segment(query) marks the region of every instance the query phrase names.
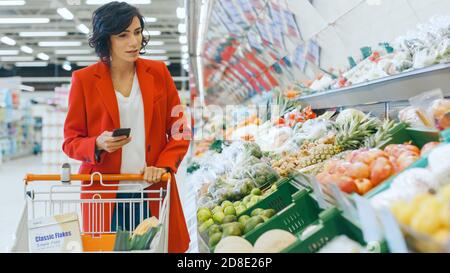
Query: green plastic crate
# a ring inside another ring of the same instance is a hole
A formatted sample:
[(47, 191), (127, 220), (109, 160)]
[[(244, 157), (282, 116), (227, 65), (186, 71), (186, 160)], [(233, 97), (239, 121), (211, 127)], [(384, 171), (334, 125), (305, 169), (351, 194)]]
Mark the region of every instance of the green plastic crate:
[(417, 147), (421, 148), (426, 144), (429, 142), (438, 142), (440, 139), (440, 132), (436, 130), (424, 130), (409, 128), (406, 129), (411, 138), (413, 142)]
[(287, 178), (283, 178), (275, 183), (277, 186), (277, 190), (271, 193), (261, 200), (238, 215), (238, 217), (242, 215), (250, 215), (253, 210), (257, 208), (268, 209), (273, 209), (277, 211), (277, 212), (283, 209), (287, 206), (292, 203), (292, 195), (300, 190), (291, 183), (291, 179)]
[(272, 229), (281, 229), (286, 230), (294, 234), (301, 230), (318, 219), (319, 214), (322, 210), (320, 209), (316, 200), (311, 195), (309, 190), (303, 189), (293, 195), (293, 203), (292, 203), (263, 224), (243, 236), (243, 238), (254, 244), (259, 237), (264, 233)]
[[(314, 253), (318, 251), (330, 241), (337, 236), (344, 235), (364, 246), (368, 244), (364, 240), (362, 231), (355, 225), (344, 217), (340, 211), (335, 206), (320, 213), (319, 218), (314, 224), (318, 225), (318, 229), (311, 234), (310, 234), (303, 240), (297, 239), (297, 241), (282, 251), (284, 253)], [(379, 252), (388, 252), (387, 243), (383, 240), (379, 246)], [(301, 233), (297, 233), (297, 237), (300, 237)]]

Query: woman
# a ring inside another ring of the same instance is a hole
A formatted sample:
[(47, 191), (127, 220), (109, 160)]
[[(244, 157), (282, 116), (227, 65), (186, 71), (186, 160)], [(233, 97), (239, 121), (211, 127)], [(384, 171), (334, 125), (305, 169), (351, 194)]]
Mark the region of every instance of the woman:
[[(98, 172), (103, 174), (112, 173), (142, 173), (145, 180), (142, 185), (148, 190), (161, 188), (160, 179), (165, 172), (175, 173), (189, 146), (190, 132), (182, 112), (176, 110), (180, 103), (177, 90), (168, 70), (163, 62), (140, 59), (139, 55), (147, 44), (147, 40), (143, 37), (144, 23), (143, 17), (136, 8), (126, 3), (111, 2), (98, 8), (93, 15), (93, 30), (89, 43), (95, 50), (100, 59), (98, 63), (72, 73), (72, 83), (69, 99), (69, 106), (64, 128), (65, 139), (63, 145), (63, 150), (69, 157), (82, 161), (79, 172), (83, 174)], [(139, 214), (139, 206), (132, 208), (106, 203), (99, 212), (94, 212), (87, 206), (83, 206), (83, 228), (85, 232), (106, 231), (116, 231), (115, 223), (129, 218), (129, 214)], [(185, 252), (189, 244), (189, 237), (175, 180), (172, 178), (171, 187), (169, 221), (169, 252)], [(81, 199), (99, 198), (86, 191), (129, 189), (134, 187), (125, 181), (120, 181), (119, 186), (103, 186), (98, 183), (82, 189)], [(128, 198), (138, 197), (130, 194), (101, 193), (101, 199)], [(131, 128), (131, 136), (112, 137), (112, 131), (118, 128)], [(149, 211), (144, 209), (143, 213), (146, 217), (150, 215), (158, 217), (158, 204), (151, 202)], [(126, 221), (122, 229), (130, 229), (130, 223)], [(103, 222), (99, 224), (98, 215), (102, 215)]]

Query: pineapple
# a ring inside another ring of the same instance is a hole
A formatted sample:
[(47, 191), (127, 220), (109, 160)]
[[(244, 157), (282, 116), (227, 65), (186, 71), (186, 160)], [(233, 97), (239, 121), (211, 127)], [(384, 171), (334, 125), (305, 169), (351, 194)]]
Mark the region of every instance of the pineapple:
[(388, 141), (390, 141), (392, 136), (391, 133), (391, 129), (396, 125), (395, 121), (393, 121), (385, 120), (382, 125), (377, 132), (365, 140), (364, 145), (364, 147), (371, 148), (380, 148), (380, 146)]

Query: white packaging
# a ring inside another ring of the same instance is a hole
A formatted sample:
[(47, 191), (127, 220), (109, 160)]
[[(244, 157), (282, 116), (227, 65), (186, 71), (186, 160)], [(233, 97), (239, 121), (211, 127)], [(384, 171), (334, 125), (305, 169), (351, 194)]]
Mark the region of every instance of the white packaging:
[(67, 213), (69, 214), (58, 215), (30, 220), (29, 223), (29, 249), (31, 253), (70, 252), (82, 252), (82, 243), (78, 217), (77, 213)]

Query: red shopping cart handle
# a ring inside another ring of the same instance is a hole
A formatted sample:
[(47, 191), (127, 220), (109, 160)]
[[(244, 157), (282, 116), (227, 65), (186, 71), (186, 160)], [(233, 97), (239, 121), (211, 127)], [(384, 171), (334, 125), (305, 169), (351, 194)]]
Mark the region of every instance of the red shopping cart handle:
[[(140, 181), (144, 180), (142, 174), (102, 174), (101, 176), (103, 181), (121, 181), (125, 180), (132, 181)], [(61, 181), (61, 175), (57, 174), (27, 174), (24, 179), (25, 183), (36, 181)], [(71, 181), (91, 181), (91, 174), (74, 174), (70, 176)], [(161, 176), (161, 181), (166, 182), (171, 178), (171, 173), (166, 173)], [(100, 181), (100, 175), (94, 175), (93, 178), (94, 181)]]

